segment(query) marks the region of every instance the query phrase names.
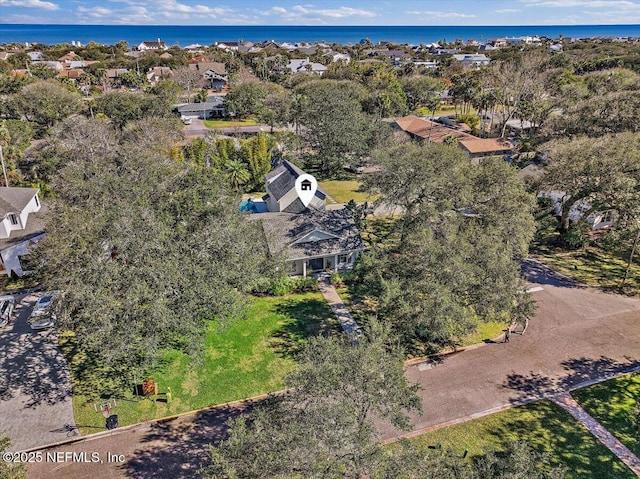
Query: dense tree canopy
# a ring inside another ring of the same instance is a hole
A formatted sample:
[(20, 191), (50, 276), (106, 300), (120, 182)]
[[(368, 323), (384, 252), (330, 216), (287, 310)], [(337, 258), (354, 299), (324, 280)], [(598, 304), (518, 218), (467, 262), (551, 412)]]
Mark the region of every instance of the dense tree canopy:
[(78, 142), (66, 140), (68, 163), (55, 178), (54, 187), (56, 195), (50, 208), (46, 239), (39, 243), (36, 258), (43, 281), (50, 287), (64, 292), (56, 308), (61, 329), (73, 330), (79, 347), (120, 379), (155, 364), (166, 348), (173, 347), (192, 353), (198, 352), (203, 329), (208, 321), (224, 322), (242, 316), (244, 300), (241, 293), (257, 275), (262, 261), (261, 237), (255, 223), (248, 222), (237, 212), (237, 198), (229, 192), (223, 179), (212, 169), (195, 169), (184, 163), (176, 163), (168, 154), (170, 137), (158, 136), (153, 123), (144, 123), (127, 129), (121, 137), (105, 120), (88, 121), (82, 132), (75, 131)]
[(362, 110), (361, 102), (364, 98), (365, 92), (361, 87), (354, 83), (346, 81), (326, 81), (306, 82), (301, 88), (300, 122), (304, 127), (301, 133), (303, 138), (313, 152), (307, 162), (323, 176), (331, 176), (339, 172), (349, 159), (356, 160), (365, 155), (371, 145), (373, 129), (372, 121)]
[(39, 81), (25, 85), (18, 94), (13, 95), (9, 100), (9, 104), (13, 111), (15, 119), (25, 119), (44, 127), (51, 127), (57, 122), (81, 110), (82, 104), (82, 99), (80, 95), (69, 90), (56, 81), (49, 80), (47, 81)]
[(499, 158), (483, 158), (479, 165), (473, 165), (459, 148), (432, 144), (418, 145), (411, 142), (374, 153), (374, 160), (382, 169), (367, 181), (372, 191), (382, 194), (382, 203), (400, 206), (405, 212), (398, 222), (401, 238), (399, 245), (382, 249), (376, 248), (365, 254), (357, 268), (357, 275), (368, 292), (377, 299), (379, 316), (394, 324), (394, 328), (403, 335), (406, 344), (427, 344), (435, 347), (457, 340), (474, 328), (476, 321), (489, 318), (509, 321), (526, 312), (528, 303), (520, 277), (518, 260), (526, 256), (534, 227), (532, 213), (535, 198), (526, 192), (514, 169)]

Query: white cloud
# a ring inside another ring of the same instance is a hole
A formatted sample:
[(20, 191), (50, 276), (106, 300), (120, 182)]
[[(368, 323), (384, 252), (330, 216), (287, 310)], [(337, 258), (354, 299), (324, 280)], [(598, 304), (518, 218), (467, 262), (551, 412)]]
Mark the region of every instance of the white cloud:
[(477, 16), (474, 14), (468, 14), (455, 12), (433, 11), (408, 11), (407, 13), (410, 15), (439, 18), (440, 19), (463, 18), (474, 18)]
[(514, 13), (520, 12), (522, 10), (506, 8), (504, 9), (500, 9), (495, 11), (495, 13), (503, 14)]
[(88, 8), (81, 6), (76, 10), (82, 15), (97, 19), (101, 19), (105, 17), (110, 16), (113, 12), (113, 11), (102, 7), (98, 7)]
[(367, 18), (377, 17), (376, 13), (366, 10), (352, 8), (343, 6), (332, 9), (318, 9), (311, 5), (295, 5), (288, 10), (282, 7), (273, 7), (270, 11), (280, 14), (282, 19), (287, 20), (293, 20), (304, 19), (308, 20), (327, 19), (339, 19), (356, 17)]
[(636, 8), (640, 7), (640, 3), (629, 0), (521, 0), (519, 1), (527, 6), (534, 7), (568, 8), (578, 7), (587, 8)]
[(0, 5), (16, 7), (34, 8), (46, 10), (59, 10), (59, 5), (51, 2), (39, 0), (0, 0)]

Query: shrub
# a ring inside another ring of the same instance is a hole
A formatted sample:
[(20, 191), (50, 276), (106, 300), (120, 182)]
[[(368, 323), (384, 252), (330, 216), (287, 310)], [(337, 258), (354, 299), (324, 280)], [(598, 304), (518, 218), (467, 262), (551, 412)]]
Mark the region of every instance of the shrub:
[(298, 278), (292, 278), (292, 290), (300, 292), (316, 291), (318, 288), (318, 284), (316, 279), (309, 277), (300, 277)]
[(335, 286), (336, 285), (340, 285), (345, 281), (340, 273), (335, 272), (331, 274), (330, 279), (330, 283)]

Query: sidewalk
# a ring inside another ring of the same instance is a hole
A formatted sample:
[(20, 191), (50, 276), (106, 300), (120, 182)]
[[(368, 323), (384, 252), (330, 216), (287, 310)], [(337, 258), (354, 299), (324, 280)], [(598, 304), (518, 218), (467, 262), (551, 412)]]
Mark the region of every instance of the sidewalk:
[(568, 392), (563, 392), (549, 398), (556, 404), (571, 414), (574, 418), (585, 426), (589, 431), (593, 435), (624, 463), (640, 478), (640, 459), (624, 445), (603, 426), (583, 409)]
[(347, 334), (358, 334), (355, 332), (359, 331), (359, 327), (353, 318), (342, 300), (326, 275), (322, 275), (318, 277), (318, 283), (321, 294), (322, 293), (331, 309), (340, 322), (343, 329)]

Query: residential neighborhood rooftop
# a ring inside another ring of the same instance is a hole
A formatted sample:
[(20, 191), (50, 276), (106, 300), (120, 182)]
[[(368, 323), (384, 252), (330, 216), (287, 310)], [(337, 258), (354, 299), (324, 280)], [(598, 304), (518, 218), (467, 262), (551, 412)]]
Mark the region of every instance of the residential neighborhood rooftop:
[(308, 209), (303, 213), (263, 213), (251, 215), (251, 219), (261, 220), (270, 253), (274, 256), (284, 255), (284, 259), (291, 260), (337, 254), (347, 251), (359, 251), (364, 250), (364, 244), (349, 210), (345, 209), (333, 210), (324, 210)]
[(12, 213), (21, 212), (39, 191), (39, 189), (35, 188), (11, 187), (0, 187), (0, 218)]

